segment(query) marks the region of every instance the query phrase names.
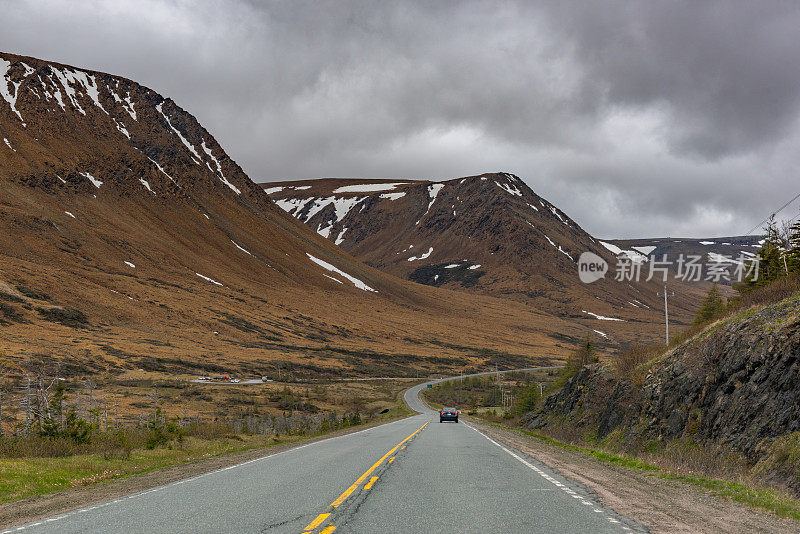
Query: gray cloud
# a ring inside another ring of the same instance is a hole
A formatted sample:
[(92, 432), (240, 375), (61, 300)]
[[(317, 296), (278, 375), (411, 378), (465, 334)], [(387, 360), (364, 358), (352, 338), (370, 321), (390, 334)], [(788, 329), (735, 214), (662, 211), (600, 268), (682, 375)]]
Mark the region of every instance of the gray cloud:
[(709, 236), (744, 232), (797, 191), (796, 169), (800, 159), (800, 48), (800, 9), (791, 3), (747, 2), (504, 2), (205, 2), (50, 2), (1, 2), (0, 48), (127, 76), (166, 95), (197, 116), (254, 180), (335, 176), (390, 176), (447, 178), (493, 170), (513, 171), (593, 233), (605, 237), (656, 235)]

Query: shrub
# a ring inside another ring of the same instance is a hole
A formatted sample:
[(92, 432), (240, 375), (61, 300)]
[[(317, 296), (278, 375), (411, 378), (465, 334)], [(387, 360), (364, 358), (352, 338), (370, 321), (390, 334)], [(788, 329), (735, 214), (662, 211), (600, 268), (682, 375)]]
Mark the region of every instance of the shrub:
[(69, 327), (78, 328), (82, 327), (89, 322), (84, 314), (78, 310), (73, 308), (65, 307), (63, 308), (37, 308), (37, 310), (42, 317), (49, 321), (59, 323)]
[(725, 302), (718, 288), (717, 284), (713, 284), (700, 308), (697, 313), (694, 322), (695, 325), (705, 324), (721, 315), (725, 310)]
[(541, 395), (539, 387), (537, 383), (532, 383), (525, 387), (518, 393), (515, 411), (517, 415), (523, 415), (534, 410), (541, 400)]
[(660, 354), (664, 349), (664, 345), (636, 346), (621, 352), (614, 360), (614, 368), (617, 378), (622, 379), (626, 379), (634, 383), (638, 383), (644, 378), (641, 366)]

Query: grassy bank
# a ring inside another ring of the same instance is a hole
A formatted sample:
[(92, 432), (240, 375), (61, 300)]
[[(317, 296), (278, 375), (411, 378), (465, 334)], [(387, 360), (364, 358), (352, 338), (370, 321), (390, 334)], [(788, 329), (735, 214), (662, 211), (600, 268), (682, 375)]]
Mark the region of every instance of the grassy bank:
[[(273, 446), (307, 440), (339, 431), (361, 428), (391, 421), (413, 414), (397, 396), (394, 403), (379, 413), (355, 414), (322, 418), (313, 426), (308, 423), (313, 420), (304, 416), (295, 422), (299, 423), (278, 433), (276, 426), (266, 429), (240, 421), (224, 422), (204, 422), (182, 426), (169, 421), (163, 424), (101, 430), (93, 426), (84, 428), (88, 433), (78, 440), (64, 428), (52, 435), (37, 434), (0, 436), (0, 503), (77, 487), (89, 486), (173, 466), (245, 451), (264, 449), (265, 453)], [(293, 420), (291, 415), (285, 418), (289, 423)]]

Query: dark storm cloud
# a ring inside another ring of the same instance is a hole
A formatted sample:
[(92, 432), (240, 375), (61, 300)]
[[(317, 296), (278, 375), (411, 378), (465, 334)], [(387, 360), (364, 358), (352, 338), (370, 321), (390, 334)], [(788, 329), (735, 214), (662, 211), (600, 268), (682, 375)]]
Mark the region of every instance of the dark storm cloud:
[(145, 2), (0, 2), (0, 45), (2, 49), (128, 76), (166, 95), (197, 116), (255, 180), (333, 176), (394, 176), (447, 178), (493, 170), (506, 170), (522, 176), (537, 192), (559, 205), (591, 232), (603, 236), (736, 234), (746, 231), (798, 189), (800, 73), (800, 11), (790, 2), (521, 2), (359, 2)]

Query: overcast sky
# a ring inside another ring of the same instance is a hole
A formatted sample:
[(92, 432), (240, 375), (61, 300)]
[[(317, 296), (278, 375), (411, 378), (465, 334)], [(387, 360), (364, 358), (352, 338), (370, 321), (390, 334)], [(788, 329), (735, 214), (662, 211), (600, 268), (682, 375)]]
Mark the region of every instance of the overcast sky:
[[(171, 98), (198, 118), (254, 181), (322, 177), (385, 177), (445, 179), (491, 171), (515, 172), (539, 194), (559, 206), (589, 232), (599, 237), (710, 236), (743, 234), (800, 191), (800, 3), (787, 1), (497, 2), (254, 2), (56, 1), (0, 1), (0, 49), (126, 76)], [(798, 200), (782, 213), (792, 218), (799, 214)]]

